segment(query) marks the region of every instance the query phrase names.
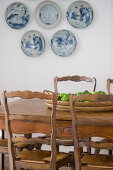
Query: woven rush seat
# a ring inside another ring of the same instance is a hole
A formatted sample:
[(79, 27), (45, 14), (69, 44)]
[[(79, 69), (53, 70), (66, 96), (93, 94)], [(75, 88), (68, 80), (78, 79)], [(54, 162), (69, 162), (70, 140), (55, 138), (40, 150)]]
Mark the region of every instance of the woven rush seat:
[[(50, 162), (51, 156), (51, 151), (36, 150), (29, 150), (25, 149), (15, 158), (20, 159), (21, 159), (21, 161), (33, 162), (40, 163)], [(72, 156), (71, 158), (71, 154), (70, 153), (70, 158), (69, 158), (69, 154), (58, 152), (57, 151), (56, 159), (56, 163), (61, 162), (59, 161), (64, 161), (66, 158), (67, 160), (67, 158), (71, 160)]]
[(105, 169), (105, 166), (108, 167), (112, 166), (113, 169), (113, 155), (104, 155), (100, 154), (98, 155), (84, 155), (82, 159), (82, 164), (85, 164), (83, 165), (87, 164), (87, 166), (90, 166), (92, 165), (95, 166), (93, 165), (98, 166), (104, 166)]

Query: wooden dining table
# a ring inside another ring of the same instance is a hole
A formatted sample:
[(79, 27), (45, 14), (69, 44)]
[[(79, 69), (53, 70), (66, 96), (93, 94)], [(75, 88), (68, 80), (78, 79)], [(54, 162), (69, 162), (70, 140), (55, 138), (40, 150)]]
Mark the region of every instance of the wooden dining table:
[[(25, 134), (26, 136), (33, 133), (33, 132), (38, 133), (44, 133), (49, 134), (51, 131), (50, 125), (49, 125), (47, 120), (50, 119), (51, 113), (51, 109), (46, 106), (46, 102), (44, 99), (43, 101), (38, 99), (30, 99), (24, 100), (26, 99), (19, 99), (21, 100), (11, 101), (8, 103), (9, 107), (9, 110), (11, 114), (21, 115), (20, 119), (18, 120), (13, 120), (11, 126), (14, 132), (14, 133)], [(101, 134), (106, 134), (109, 136), (112, 132), (113, 134), (113, 111), (93, 112), (95, 111), (91, 112), (78, 111), (77, 114), (77, 118), (78, 116), (79, 120), (84, 120), (86, 123), (85, 127), (84, 125), (83, 127), (82, 123), (80, 128), (85, 132), (83, 133), (93, 131), (94, 136), (98, 137), (97, 128), (103, 133)], [(57, 110), (56, 113), (56, 118), (57, 136), (63, 138), (73, 138), (72, 131), (72, 118), (71, 113), (70, 111), (62, 110)], [(0, 129), (5, 130), (5, 118), (3, 106), (1, 104), (0, 109)], [(32, 116), (31, 115), (36, 118), (36, 122), (28, 121), (28, 117)], [(104, 125), (102, 128), (101, 124), (101, 121), (104, 121)], [(87, 125), (87, 121), (89, 120), (90, 118), (90, 125)], [(42, 122), (42, 120), (45, 120), (45, 123)]]

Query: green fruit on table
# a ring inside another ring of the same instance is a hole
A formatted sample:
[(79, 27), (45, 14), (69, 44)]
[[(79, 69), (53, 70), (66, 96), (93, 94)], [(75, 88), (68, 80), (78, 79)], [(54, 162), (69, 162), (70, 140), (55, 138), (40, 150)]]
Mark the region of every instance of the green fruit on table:
[(91, 93), (87, 90), (86, 90), (82, 93), (85, 94), (89, 94)]
[(69, 96), (70, 95), (66, 94), (61, 98), (61, 101), (69, 101)]
[(58, 95), (62, 98), (65, 94), (66, 93), (61, 93)]
[(103, 95), (107, 94), (103, 91), (98, 91), (98, 94), (105, 94)]
[(77, 95), (79, 95), (84, 94), (82, 92), (78, 92)]
[(98, 92), (92, 92), (92, 94), (96, 94)]
[(89, 101), (83, 101), (86, 102), (91, 102)]
[(57, 97), (57, 100), (61, 100), (61, 96), (59, 94)]

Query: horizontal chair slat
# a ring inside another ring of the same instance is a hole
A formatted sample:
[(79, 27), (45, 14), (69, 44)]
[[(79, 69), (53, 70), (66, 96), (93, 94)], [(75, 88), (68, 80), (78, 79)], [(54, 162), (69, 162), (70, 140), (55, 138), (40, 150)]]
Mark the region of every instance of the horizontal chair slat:
[(56, 79), (59, 81), (65, 81), (69, 80), (79, 82), (79, 81), (83, 81), (92, 82), (93, 80), (94, 79), (84, 76), (80, 76), (74, 75), (76, 76), (69, 76), (58, 78)]
[(105, 148), (109, 149), (113, 149), (113, 143), (103, 142), (96, 142), (90, 141), (92, 142), (80, 142), (79, 145), (81, 147), (89, 146), (94, 148), (107, 149)]
[(53, 96), (52, 94), (48, 94), (48, 95), (44, 93), (43, 94), (39, 92), (35, 92), (37, 91), (33, 92), (29, 91), (30, 90), (27, 90), (23, 91), (18, 91), (6, 92), (7, 99), (8, 98), (20, 97), (24, 99), (38, 98), (42, 99), (45, 98), (43, 99), (48, 99), (52, 100)]
[(96, 94), (90, 95), (92, 94), (83, 94), (81, 95), (73, 95), (73, 100), (76, 101), (82, 101), (87, 100), (95, 102), (98, 102), (96, 101), (100, 102), (113, 101), (113, 95), (108, 95), (100, 94)]

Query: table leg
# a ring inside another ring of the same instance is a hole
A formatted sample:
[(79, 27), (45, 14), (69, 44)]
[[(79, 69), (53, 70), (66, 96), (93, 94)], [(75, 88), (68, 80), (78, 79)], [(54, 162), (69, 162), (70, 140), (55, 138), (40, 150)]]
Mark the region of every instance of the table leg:
[(4, 170), (4, 154), (0, 154), (0, 170)]
[(32, 138), (32, 134), (24, 134), (24, 137), (27, 138)]
[[(32, 134), (24, 134), (24, 137), (29, 138), (33, 137), (32, 136)], [(23, 168), (19, 168), (16, 170), (25, 170)], [(21, 151), (21, 149), (20, 151), (18, 147), (17, 153), (18, 152)]]
[[(91, 147), (89, 145), (87, 148), (87, 151), (90, 155), (91, 153)], [(89, 136), (88, 141), (91, 141), (91, 137), (90, 138)]]
[[(4, 170), (4, 154), (1, 153), (0, 156), (0, 170)], [(1, 139), (4, 139), (4, 130), (1, 129), (0, 132), (1, 130)], [(0, 104), (1, 106), (1, 102), (0, 100)]]
[[(1, 153), (0, 156), (0, 170), (4, 170), (4, 154)], [(0, 130), (1, 132), (1, 139), (4, 139), (4, 130)]]

